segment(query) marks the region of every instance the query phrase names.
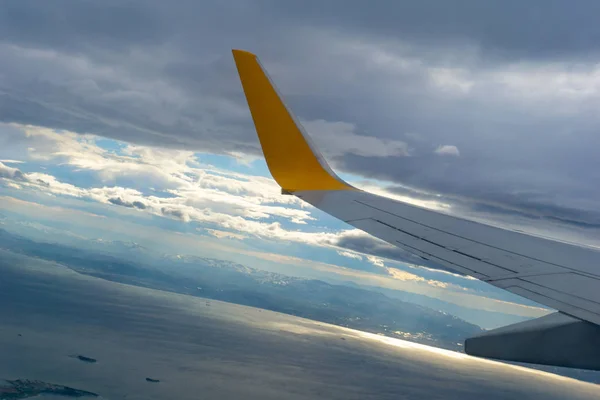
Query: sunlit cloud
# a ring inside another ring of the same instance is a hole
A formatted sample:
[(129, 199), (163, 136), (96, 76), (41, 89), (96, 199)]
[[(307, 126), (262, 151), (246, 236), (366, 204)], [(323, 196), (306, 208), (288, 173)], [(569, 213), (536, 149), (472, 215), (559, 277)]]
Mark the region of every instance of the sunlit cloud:
[(7, 164), (21, 164), (25, 162), (23, 161), (7, 159), (2, 159), (0, 162)]
[[(432, 287), (447, 288), (448, 284), (436, 279), (424, 279), (386, 264), (386, 259), (395, 259), (410, 267), (418, 267), (418, 261), (400, 249), (372, 237), (357, 229), (327, 229), (319, 226), (312, 208), (293, 196), (282, 196), (276, 183), (269, 178), (224, 170), (201, 160), (203, 156), (184, 151), (161, 149), (115, 142), (109, 147), (101, 147), (97, 137), (30, 126), (13, 125), (26, 139), (27, 150), (31, 160), (62, 164), (73, 168), (73, 173), (88, 171), (96, 175), (86, 188), (64, 181), (46, 172), (22, 172), (17, 168), (0, 164), (0, 177), (5, 186), (15, 189), (29, 189), (56, 196), (90, 200), (102, 204), (131, 210), (137, 213), (174, 219), (187, 223), (200, 224), (205, 232), (214, 237), (244, 241), (253, 238), (281, 243), (293, 243), (321, 248), (329, 248), (345, 258), (370, 263), (375, 269), (370, 272), (405, 281), (419, 281)], [(413, 200), (387, 192), (374, 184), (366, 182), (364, 186), (375, 192), (409, 201)], [(414, 200), (416, 204), (442, 209), (447, 206), (442, 202)], [(118, 181), (130, 186), (114, 185)]]
[[(324, 262), (309, 258), (253, 249), (240, 244), (241, 236), (229, 232), (214, 230), (201, 230), (207, 232), (212, 240), (198, 234), (164, 230), (154, 226), (143, 226), (123, 218), (110, 217), (72, 208), (73, 203), (64, 206), (47, 205), (6, 196), (0, 197), (0, 210), (13, 211), (41, 221), (52, 221), (63, 224), (67, 224), (72, 228), (89, 235), (91, 230), (95, 232), (120, 232), (121, 236), (133, 238), (137, 241), (149, 241), (161, 245), (160, 251), (164, 251), (165, 246), (204, 256), (208, 254), (220, 254), (220, 257), (232, 257), (239, 262), (261, 269), (265, 267), (264, 261), (274, 263), (278, 266), (292, 266), (294, 276), (313, 277), (315, 273), (325, 274), (331, 278), (352, 281), (357, 284), (411, 292), (441, 299), (461, 306), (522, 316), (533, 317), (544, 315), (549, 312), (542, 308), (522, 305), (517, 303), (489, 298), (471, 291), (467, 291), (462, 286), (432, 279), (426, 279), (419, 275), (386, 266), (383, 270), (386, 274), (377, 274), (346, 267), (343, 262), (337, 264)], [(35, 222), (37, 229), (51, 236), (67, 236), (90, 240), (89, 236), (58, 229)], [(119, 207), (112, 210), (124, 210), (124, 215), (131, 216), (132, 210)], [(136, 211), (134, 215), (145, 215)]]
[(384, 268), (385, 266), (384, 261), (382, 258), (375, 256), (370, 255), (366, 257), (369, 262), (376, 266)]
[(223, 231), (215, 229), (205, 229), (208, 233), (217, 238), (225, 238), (242, 240), (247, 238), (247, 236), (241, 234), (230, 232)]
[[(26, 189), (58, 197), (88, 200), (120, 210), (128, 210), (136, 215), (157, 216), (201, 225), (198, 231), (220, 240), (249, 241), (254, 238), (283, 244), (292, 243), (330, 250), (352, 262), (365, 262), (375, 268), (369, 272), (358, 269), (281, 254), (235, 249), (238, 253), (269, 261), (299, 267), (309, 265), (311, 269), (358, 281), (368, 285), (386, 287), (431, 295), (431, 290), (439, 290), (455, 293), (449, 296), (467, 295), (465, 287), (443, 281), (444, 273), (439, 273), (439, 278), (425, 278), (419, 274), (418, 260), (408, 258), (406, 253), (357, 229), (328, 229), (319, 225), (312, 208), (293, 196), (282, 196), (278, 186), (272, 179), (261, 176), (229, 171), (203, 161), (203, 155), (190, 152), (141, 146), (115, 142), (103, 147), (96, 136), (80, 135), (31, 126), (17, 126), (23, 135), (32, 166), (58, 163), (71, 169), (73, 176), (82, 171), (92, 173), (94, 178), (85, 187), (65, 181), (48, 172), (24, 172), (16, 167), (0, 164), (0, 183), (14, 189)], [(362, 182), (362, 186), (373, 192), (437, 210), (448, 210), (451, 206), (442, 201), (414, 199), (387, 191), (373, 182)], [(415, 273), (396, 268), (391, 259), (398, 260), (408, 267), (415, 268)], [(499, 304), (490, 299), (492, 309)], [(462, 296), (456, 302), (466, 304)], [(468, 279), (457, 275), (447, 275), (456, 278)]]
[(359, 254), (353, 252), (345, 251), (338, 250), (337, 253), (342, 256), (353, 259), (362, 260), (363, 260), (363, 256)]
[(302, 121), (302, 124), (312, 138), (314, 137), (320, 148), (325, 149), (327, 154), (332, 157), (339, 156), (346, 154), (352, 154), (367, 157), (382, 157), (409, 156), (409, 151), (408, 146), (404, 141), (384, 139), (358, 134), (356, 126), (346, 122), (333, 122), (320, 119), (320, 120)]
[(356, 182), (356, 186), (363, 190), (386, 197), (394, 199), (403, 202), (438, 211), (450, 211), (452, 207), (450, 203), (442, 199), (438, 200), (426, 200), (398, 194), (385, 189), (381, 184), (374, 181), (364, 180)]
[(441, 145), (434, 151), (436, 154), (441, 155), (453, 156), (457, 157), (461, 155), (460, 154), (459, 150), (456, 146), (452, 145)]

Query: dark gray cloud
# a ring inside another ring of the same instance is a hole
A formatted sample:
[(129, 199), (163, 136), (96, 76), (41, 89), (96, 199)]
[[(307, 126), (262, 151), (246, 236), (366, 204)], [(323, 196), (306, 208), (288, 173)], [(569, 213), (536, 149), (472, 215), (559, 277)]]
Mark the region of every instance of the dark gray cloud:
[(164, 206), (161, 210), (162, 214), (166, 216), (172, 216), (177, 218), (183, 220), (189, 219), (184, 212), (178, 209), (173, 209), (165, 207)]
[(133, 207), (140, 209), (145, 209), (147, 206), (143, 203), (139, 201), (135, 201), (132, 203)]
[[(465, 275), (443, 265), (421, 257), (411, 253), (402, 248), (396, 247), (382, 241), (371, 236), (366, 235), (362, 236), (342, 236), (333, 244), (343, 248), (365, 254), (376, 256), (406, 264), (429, 268), (433, 270), (439, 270), (451, 272), (457, 275)], [(481, 285), (473, 285), (471, 281), (465, 280), (458, 277), (453, 278), (449, 276), (444, 279), (449, 282), (458, 284), (464, 287), (478, 290), (482, 290)], [(384, 274), (392, 274), (387, 271), (379, 267), (364, 266), (360, 269), (375, 273)], [(418, 274), (428, 279), (438, 280), (440, 276), (434, 272), (430, 272), (421, 269)], [(407, 271), (412, 272), (409, 267), (403, 267), (393, 266), (391, 267)], [(345, 266), (351, 268), (351, 264)]]
[(0, 163), (0, 178), (4, 178), (16, 180), (23, 180), (24, 178), (23, 174), (19, 169), (8, 166), (1, 162)]
[[(525, 3), (518, 0), (507, 0), (500, 3), (482, 3), (477, 0), (462, 0), (451, 2), (440, 2), (435, 0), (395, 1), (380, 0), (368, 8), (361, 0), (347, 0), (288, 2), (273, 0), (234, 0), (198, 2), (181, 0), (171, 5), (156, 1), (130, 1), (125, 3), (116, 0), (98, 1), (87, 0), (74, 3), (67, 0), (59, 0), (48, 4), (29, 0), (9, 0), (3, 3), (0, 32), (6, 40), (78, 51), (90, 51), (89, 44), (114, 50), (127, 50), (132, 45), (152, 46), (190, 38), (197, 33), (205, 34), (194, 41), (180, 41), (177, 45), (188, 49), (212, 41), (218, 43), (234, 37), (245, 30), (256, 37), (276, 39), (271, 29), (302, 26), (329, 27), (335, 31), (383, 36), (402, 37), (411, 42), (426, 45), (454, 45), (465, 42), (480, 47), (482, 51), (496, 52), (496, 58), (547, 56), (555, 57), (596, 52), (600, 33), (595, 17), (600, 11), (600, 4), (593, 0), (580, 0), (575, 8), (561, 0), (532, 0)], [(252, 42), (252, 37), (238, 37), (237, 41)], [(228, 38), (223, 38), (223, 32), (232, 31)], [(214, 28), (222, 28), (217, 36)]]
[[(403, 249), (398, 247), (392, 246), (384, 242), (369, 236), (365, 235), (363, 236), (342, 236), (334, 244), (340, 247), (366, 254), (372, 255), (411, 264), (428, 266), (426, 264), (426, 260)], [(437, 269), (444, 269), (446, 268), (432, 263), (432, 266), (435, 265)]]
[[(369, 157), (353, 152), (350, 146), (337, 147), (329, 134), (311, 131), (317, 144), (321, 135), (325, 153), (339, 171), (401, 183), (430, 192), (470, 199), (489, 213), (515, 212), (593, 227), (600, 221), (600, 163), (597, 107), (600, 103), (598, 2), (582, 0), (575, 6), (559, 0), (507, 1), (494, 3), (466, 0), (453, 2), (425, 1), (380, 1), (369, 5), (356, 0), (290, 2), (237, 0), (194, 2), (185, 0), (172, 3), (153, 1), (56, 2), (6, 1), (0, 7), (0, 119), (97, 134), (141, 144), (217, 152), (240, 151), (259, 155), (260, 151), (230, 55), (230, 48), (245, 48), (256, 51), (301, 119), (350, 123), (356, 134), (407, 144), (409, 156)], [(458, 154), (451, 157), (435, 153), (442, 146), (455, 146)]]
[(423, 44), (452, 45), (462, 42), (476, 45), (496, 58), (515, 57), (559, 57), (596, 51), (600, 33), (594, 14), (600, 13), (600, 4), (593, 0), (580, 0), (575, 8), (561, 0), (533, 0), (525, 2), (517, 0), (507, 0), (500, 2), (483, 2), (476, 0), (465, 0), (440, 2), (436, 0), (406, 1), (377, 1), (368, 8), (362, 0), (336, 0), (324, 2), (317, 0), (290, 3), (272, 0), (263, 8), (284, 17), (301, 19), (309, 24), (328, 25), (349, 30), (366, 32), (376, 35), (401, 37)]
[(86, 0), (76, 2), (60, 0), (53, 3), (29, 1), (9, 1), (2, 4), (1, 25), (0, 32), (5, 41), (31, 45), (38, 48), (50, 47), (73, 51), (91, 51), (90, 44), (107, 48), (115, 51), (128, 49), (133, 44), (142, 45), (146, 44), (154, 46), (161, 43), (170, 27), (164, 24), (158, 9), (152, 6), (146, 7), (140, 2), (123, 2), (111, 0), (100, 2)]
[(147, 207), (145, 204), (139, 201), (128, 202), (123, 200), (121, 197), (115, 197), (113, 198), (109, 198), (108, 201), (112, 204), (126, 207), (131, 208), (146, 209)]
[[(590, 210), (551, 203), (543, 193), (529, 192), (510, 193), (498, 191), (480, 192), (476, 193), (474, 198), (468, 198), (460, 195), (460, 187), (449, 187), (444, 190), (443, 200), (449, 203), (455, 208), (460, 208), (484, 214), (495, 214), (556, 222), (580, 228), (600, 229), (600, 215), (594, 210)], [(403, 186), (392, 186), (385, 188), (390, 192), (425, 201), (440, 201), (440, 196), (432, 193), (416, 190)]]

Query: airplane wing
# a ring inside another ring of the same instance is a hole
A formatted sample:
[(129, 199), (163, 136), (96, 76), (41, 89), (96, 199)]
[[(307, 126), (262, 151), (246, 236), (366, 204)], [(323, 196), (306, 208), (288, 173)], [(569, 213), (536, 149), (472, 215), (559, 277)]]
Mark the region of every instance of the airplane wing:
[(558, 312), (533, 320), (490, 331), (465, 341), (465, 351), (471, 355), (515, 361), (600, 370), (600, 252), (594, 249), (532, 236), (455, 217), (362, 191), (343, 181), (331, 170), (298, 121), (283, 101), (275, 86), (254, 54), (240, 50), (232, 50), (243, 88), (269, 170), (285, 194), (292, 194), (337, 218), (391, 244), (405, 249), (419, 256), (552, 308)]

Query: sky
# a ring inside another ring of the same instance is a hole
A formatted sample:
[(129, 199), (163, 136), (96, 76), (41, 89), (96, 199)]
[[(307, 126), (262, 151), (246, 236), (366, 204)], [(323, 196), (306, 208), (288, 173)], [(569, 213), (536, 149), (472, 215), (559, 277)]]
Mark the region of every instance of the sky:
[(533, 318), (547, 311), (473, 279), (444, 272), (328, 216), (292, 196), (281, 195), (264, 162), (231, 55), (232, 47), (255, 52), (335, 172), (356, 186), (442, 212), (570, 241), (598, 246), (600, 222), (600, 167), (597, 107), (600, 103), (600, 28), (596, 22), (600, 2), (580, 0), (576, 9), (564, 1), (545, 0), (490, 2), (467, 0), (449, 2), (379, 0), (369, 3), (352, 0), (285, 2), (267, 0), (175, 1), (65, 1), (44, 2), (4, 1), (0, 15), (0, 207), (5, 226), (58, 241), (104, 240), (136, 242), (161, 251), (210, 256), (298, 276), (403, 290), (439, 298), (462, 306)]

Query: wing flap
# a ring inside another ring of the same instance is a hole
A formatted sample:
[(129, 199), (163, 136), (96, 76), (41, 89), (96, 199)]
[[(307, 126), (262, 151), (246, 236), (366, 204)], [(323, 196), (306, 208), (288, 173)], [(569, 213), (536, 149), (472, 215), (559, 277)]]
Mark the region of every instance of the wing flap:
[(555, 313), (537, 319), (516, 324), (490, 331), (476, 337), (467, 339), (465, 343), (465, 352), (471, 355), (504, 360), (596, 370), (600, 370), (600, 327), (568, 316), (561, 313)]
[[(600, 291), (596, 290), (600, 287), (600, 280), (596, 278), (583, 275), (577, 273), (571, 272), (564, 274), (553, 274), (524, 277), (522, 279), (533, 284), (545, 287), (575, 298), (579, 298), (594, 304), (600, 307)], [(579, 296), (579, 293), (585, 293), (585, 297)]]

